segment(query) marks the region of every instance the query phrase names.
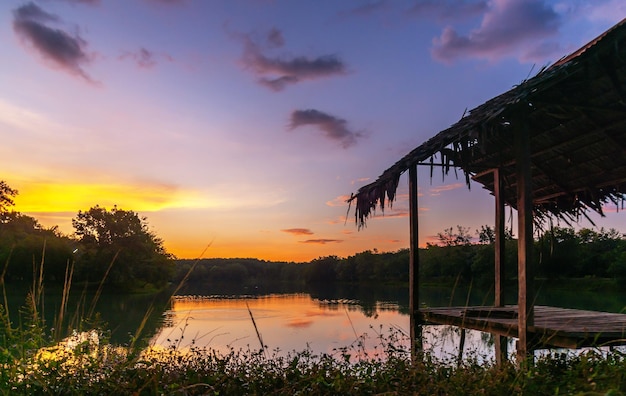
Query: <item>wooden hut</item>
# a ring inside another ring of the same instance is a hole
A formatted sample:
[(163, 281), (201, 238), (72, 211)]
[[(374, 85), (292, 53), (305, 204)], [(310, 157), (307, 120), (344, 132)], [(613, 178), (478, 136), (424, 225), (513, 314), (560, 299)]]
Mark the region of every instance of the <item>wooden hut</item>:
[[(552, 217), (576, 221), (591, 210), (603, 215), (602, 208), (605, 203), (623, 204), (626, 191), (626, 18), (618, 24), (572, 54), (561, 59), (519, 85), (470, 111), (457, 123), (439, 133), (406, 155), (388, 169), (374, 182), (360, 188), (348, 201), (356, 203), (355, 216), (360, 228), (377, 207), (383, 208), (395, 199), (400, 175), (409, 170), (410, 216), (410, 287), (411, 333), (415, 343), (419, 341), (419, 329), (422, 324), (449, 324), (491, 332), (498, 336), (497, 357), (501, 359), (506, 352), (503, 337), (518, 338), (518, 358), (523, 359), (535, 348), (554, 346), (569, 347), (626, 342), (626, 315), (534, 306), (534, 297), (532, 266), (533, 225)], [(479, 183), (495, 197), (496, 252), (495, 257), (495, 300), (493, 306), (420, 309), (418, 286), (419, 271), (418, 254), (417, 166), (441, 167), (445, 173), (452, 167), (461, 168), (469, 187), (470, 178)], [(504, 205), (517, 209), (518, 265), (518, 305), (503, 306), (504, 248)]]

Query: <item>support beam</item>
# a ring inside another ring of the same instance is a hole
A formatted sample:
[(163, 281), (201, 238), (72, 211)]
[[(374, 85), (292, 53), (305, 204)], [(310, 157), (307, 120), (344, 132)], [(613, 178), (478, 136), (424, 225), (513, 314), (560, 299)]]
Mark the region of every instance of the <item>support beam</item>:
[(410, 217), (410, 251), (409, 274), (409, 294), (410, 298), (409, 305), (410, 317), (411, 353), (414, 360), (421, 353), (422, 345), (421, 323), (419, 323), (419, 262), (418, 201), (418, 192), (417, 165), (409, 166), (409, 195)]
[(495, 298), (494, 305), (498, 307), (504, 306), (504, 291), (503, 286), (505, 275), (505, 209), (504, 200), (502, 196), (503, 188), (503, 182), (500, 174), (500, 170), (496, 168), (493, 172), (494, 180), (495, 212)]
[[(505, 306), (504, 293), (505, 265), (505, 210), (504, 197), (502, 196), (503, 188), (503, 180), (500, 171), (497, 167), (493, 172), (494, 182), (495, 210), (495, 245), (494, 249), (495, 253), (495, 268), (494, 293), (495, 297), (494, 306), (501, 307)], [(508, 359), (508, 338), (499, 335), (495, 335), (495, 350), (496, 364), (499, 366)]]
[(532, 265), (533, 231), (533, 217), (531, 161), (530, 132), (526, 118), (520, 118), (520, 126), (515, 132), (516, 157), (517, 163), (517, 198), (518, 220), (518, 333), (517, 358), (520, 363), (525, 360), (531, 355), (532, 351), (528, 334), (528, 327), (534, 325), (534, 295)]

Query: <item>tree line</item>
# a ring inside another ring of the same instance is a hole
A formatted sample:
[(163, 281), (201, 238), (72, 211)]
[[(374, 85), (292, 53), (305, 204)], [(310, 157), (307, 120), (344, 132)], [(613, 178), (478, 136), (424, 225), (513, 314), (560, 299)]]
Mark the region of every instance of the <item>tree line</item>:
[[(227, 259), (177, 260), (175, 280), (180, 280), (194, 266), (189, 282), (204, 285), (238, 284), (252, 287), (269, 282), (285, 282), (299, 285), (341, 283), (407, 283), (409, 279), (409, 249), (401, 249), (394, 252), (365, 251), (343, 258), (336, 256), (320, 257), (305, 263), (283, 262), (271, 262), (255, 259)], [(533, 252), (535, 276), (546, 279), (597, 277), (604, 278), (626, 279), (626, 237), (615, 230), (595, 230), (584, 228), (577, 231), (572, 228), (554, 227), (535, 239)], [(485, 225), (473, 236), (466, 227), (449, 228), (438, 234), (438, 240), (419, 250), (419, 269), (420, 279), (426, 282), (470, 282), (491, 284), (494, 278), (495, 234), (493, 228)], [(505, 236), (505, 280), (514, 280), (517, 276), (517, 242), (508, 231)]]
[(55, 227), (45, 228), (34, 218), (12, 210), (13, 199), (19, 192), (0, 180), (0, 248), (1, 282), (31, 282), (41, 276), (45, 283), (63, 285), (66, 279), (87, 285), (103, 285), (120, 290), (156, 290), (166, 286), (174, 273), (173, 257), (165, 251), (162, 240), (149, 230), (146, 218), (130, 210), (125, 210), (115, 207), (109, 210), (97, 205), (86, 211), (79, 211), (71, 221), (75, 232), (71, 235), (64, 235)]
[[(188, 283), (203, 286), (227, 285), (232, 284), (255, 287), (260, 284), (281, 283), (295, 286), (338, 283), (353, 284), (382, 283), (407, 283), (409, 275), (409, 250), (403, 249), (393, 252), (364, 251), (347, 257), (330, 256), (320, 257), (304, 263), (286, 262), (273, 262), (251, 258), (225, 259), (177, 260), (165, 250), (162, 240), (149, 230), (146, 218), (132, 211), (114, 207), (110, 210), (96, 205), (86, 211), (79, 211), (72, 221), (74, 233), (66, 236), (55, 227), (45, 228), (35, 218), (11, 210), (16, 191), (0, 180), (0, 264), (2, 268), (0, 282), (31, 282), (41, 270), (46, 282), (62, 285), (69, 272), (74, 282), (96, 285), (101, 282), (119, 290), (153, 290), (180, 283), (189, 273)], [(600, 230), (553, 227), (535, 238), (533, 251), (535, 276), (549, 279), (593, 277), (626, 279), (626, 237), (614, 229)], [(494, 277), (494, 253), (495, 233), (492, 227), (485, 225), (473, 234), (465, 227), (448, 228), (438, 234), (436, 243), (430, 243), (419, 251), (420, 280), (437, 282), (474, 282), (490, 284)], [(517, 242), (508, 231), (505, 236), (505, 279), (516, 279)]]

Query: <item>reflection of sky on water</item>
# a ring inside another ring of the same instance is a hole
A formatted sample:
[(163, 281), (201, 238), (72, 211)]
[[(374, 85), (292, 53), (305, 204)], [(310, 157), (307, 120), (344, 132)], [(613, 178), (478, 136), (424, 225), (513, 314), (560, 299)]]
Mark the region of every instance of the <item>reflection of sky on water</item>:
[[(319, 300), (311, 298), (309, 294), (276, 294), (258, 297), (177, 297), (172, 304), (172, 309), (166, 312), (166, 324), (152, 339), (152, 345), (166, 347), (177, 346), (180, 350), (191, 346), (206, 347), (224, 353), (228, 352), (230, 348), (259, 350), (260, 344), (250, 315), (251, 311), (259, 332), (270, 353), (279, 350), (280, 355), (310, 349), (314, 354), (327, 353), (339, 356), (337, 349), (348, 347), (348, 353), (357, 358), (364, 350), (370, 358), (384, 350), (378, 338), (380, 333), (388, 340), (393, 331), (400, 339), (394, 345), (408, 351), (410, 344), (406, 336), (409, 332), (409, 316), (399, 312), (397, 303), (379, 302), (365, 309), (354, 300)], [(423, 347), (439, 360), (455, 363), (459, 352), (461, 329), (451, 326), (424, 326), (423, 331)], [(494, 337), (490, 334), (472, 330), (466, 330), (465, 344), (462, 357), (475, 359), (479, 362), (493, 361), (495, 357), (494, 348)], [(515, 356), (515, 339), (509, 339), (508, 350), (511, 359)], [(585, 350), (570, 350), (556, 349), (551, 352), (579, 353)], [(537, 351), (536, 356), (545, 355), (548, 351)], [(359, 340), (363, 342), (363, 346), (358, 345)]]
[[(200, 347), (205, 346), (221, 351), (227, 351), (230, 347), (259, 349), (260, 346), (248, 308), (252, 314), (263, 341), (270, 351), (277, 349), (284, 352), (301, 351), (308, 347), (315, 353), (333, 353), (334, 348), (346, 347), (356, 343), (359, 336), (367, 335), (366, 349), (372, 349), (377, 342), (377, 333), (387, 334), (392, 327), (408, 333), (409, 316), (399, 313), (397, 306), (387, 303), (376, 303), (374, 315), (367, 316), (359, 304), (349, 300), (333, 301), (322, 301), (313, 299), (307, 294), (283, 294), (244, 298), (204, 297), (180, 297), (173, 302), (171, 310), (167, 312), (167, 326), (160, 330), (153, 339), (153, 344), (165, 346), (176, 344), (181, 348), (188, 347), (193, 344)], [(408, 348), (408, 342), (403, 346)]]

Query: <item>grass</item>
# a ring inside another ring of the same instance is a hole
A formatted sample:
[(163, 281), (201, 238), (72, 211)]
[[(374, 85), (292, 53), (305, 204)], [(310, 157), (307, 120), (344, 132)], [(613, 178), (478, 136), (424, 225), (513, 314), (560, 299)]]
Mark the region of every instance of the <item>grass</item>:
[[(42, 318), (43, 306), (43, 262), (33, 263), (34, 281), (16, 326), (9, 320), (3, 276), (0, 276), (5, 304), (0, 304), (0, 395), (295, 395), (336, 395), (351, 394), (374, 395), (620, 395), (626, 394), (626, 355), (618, 350), (608, 352), (593, 349), (578, 355), (570, 354), (548, 353), (522, 365), (507, 363), (499, 367), (479, 356), (470, 356), (460, 362), (454, 357), (445, 362), (426, 352), (418, 359), (412, 360), (404, 345), (408, 345), (405, 334), (397, 329), (375, 331), (376, 346), (372, 352), (364, 351), (362, 336), (356, 336), (353, 344), (326, 354), (316, 354), (308, 349), (285, 354), (278, 350), (267, 351), (249, 310), (262, 348), (232, 349), (224, 353), (195, 346), (182, 350), (177, 339), (168, 347), (143, 348), (139, 342), (143, 328), (142, 323), (126, 347), (112, 346), (106, 341), (106, 331), (96, 325), (88, 327), (85, 323), (97, 323), (93, 301), (89, 307), (89, 321), (65, 318), (66, 304), (72, 278), (72, 265), (68, 263), (61, 307), (52, 330), (47, 330)], [(152, 310), (148, 307), (146, 319)]]
[(568, 395), (573, 394), (596, 395), (622, 395), (626, 390), (626, 361), (621, 353), (592, 351), (580, 355), (552, 354), (540, 358), (534, 363), (523, 369), (509, 363), (500, 368), (470, 359), (459, 365), (436, 361), (427, 355), (413, 364), (405, 352), (394, 348), (394, 336), (381, 338), (381, 354), (353, 361), (348, 357), (353, 351), (346, 347), (335, 354), (316, 355), (307, 350), (286, 355), (274, 353), (269, 356), (257, 350), (233, 350), (223, 355), (208, 349), (194, 347), (187, 351), (181, 351), (173, 347), (134, 354), (127, 349), (100, 345), (89, 338), (53, 350), (50, 356), (38, 353), (3, 370), (0, 392), (13, 395), (50, 394), (77, 395), (100, 394), (133, 395), (245, 395), (340, 395), (344, 394), (389, 395), (423, 394), (430, 395)]

